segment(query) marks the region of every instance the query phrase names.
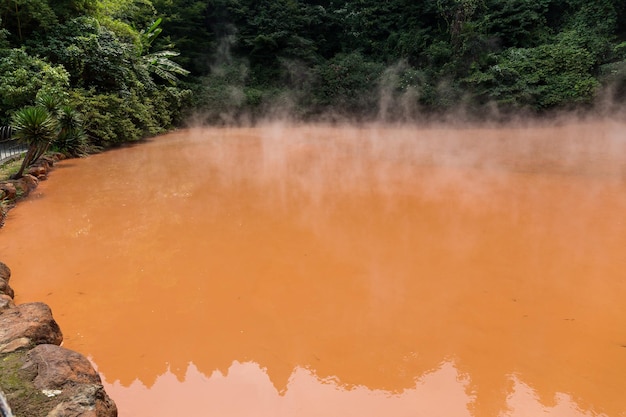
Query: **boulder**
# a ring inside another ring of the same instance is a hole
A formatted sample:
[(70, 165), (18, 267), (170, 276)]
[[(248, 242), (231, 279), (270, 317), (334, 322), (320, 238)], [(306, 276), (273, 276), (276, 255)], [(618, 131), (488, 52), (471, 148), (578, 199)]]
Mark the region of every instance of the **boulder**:
[(65, 155), (61, 153), (55, 152), (56, 153), (51, 153), (43, 156), (38, 160), (40, 161), (44, 161), (49, 164), (50, 168), (51, 167), (57, 162), (61, 160), (65, 159)]
[(7, 295), (11, 298), (14, 298), (14, 293), (13, 289), (9, 285), (9, 280), (11, 276), (11, 272), (8, 266), (0, 261), (0, 295)]
[(43, 344), (37, 346), (29, 351), (21, 371), (25, 378), (32, 381), (35, 387), (43, 392), (47, 392), (59, 396), (60, 402), (48, 413), (47, 417), (117, 417), (116, 405), (105, 392), (99, 375), (88, 360), (82, 354), (51, 344)]
[(0, 262), (0, 278), (6, 280), (4, 281), (8, 282), (11, 276), (11, 271), (9, 267), (5, 264), (2, 262)]
[(79, 384), (92, 384), (101, 385), (101, 380), (99, 375), (95, 370), (87, 358), (77, 352), (52, 344), (42, 344), (35, 347), (28, 352), (27, 359), (21, 370), (34, 377), (32, 379), (36, 388), (43, 390), (64, 390), (68, 385), (73, 386)]
[(11, 353), (23, 349), (28, 348), (32, 346), (31, 340), (25, 337), (22, 337), (13, 339), (1, 347), (0, 353), (4, 354), (7, 353)]
[(35, 189), (38, 185), (38, 181), (36, 177), (32, 175), (28, 174), (24, 174), (19, 180), (20, 182), (24, 184), (28, 191), (29, 192)]
[[(50, 308), (45, 303), (28, 303), (19, 305), (14, 308), (5, 309), (0, 315), (0, 353), (4, 353), (6, 348), (14, 350), (15, 346), (14, 340), (18, 339), (22, 339), (19, 343), (25, 347), (40, 344), (51, 344), (60, 345), (63, 339), (62, 333), (58, 325), (52, 316)], [(24, 344), (26, 339), (28, 343)]]
[(17, 190), (15, 185), (11, 182), (7, 181), (0, 183), (0, 190), (2, 190), (3, 191), (5, 195), (4, 199), (15, 199), (17, 194)]
[(16, 180), (10, 180), (6, 183), (8, 186), (13, 188), (14, 192), (10, 193), (8, 198), (11, 200), (15, 200), (19, 198), (27, 196), (31, 190), (29, 187), (28, 182), (23, 179), (23, 177)]
[(15, 304), (11, 296), (5, 295), (0, 295), (0, 314), (5, 310), (12, 308), (15, 308)]
[(115, 404), (106, 393), (101, 385), (83, 385), (75, 390), (71, 398), (58, 404), (46, 417), (117, 417), (117, 408)]
[(43, 165), (33, 166), (28, 169), (28, 174), (33, 176), (37, 178), (41, 175), (46, 175), (47, 173), (47, 168), (42, 164)]
[(11, 297), (12, 298), (14, 298), (14, 290), (9, 286), (8, 282), (4, 279), (0, 278), (0, 295), (7, 295)]

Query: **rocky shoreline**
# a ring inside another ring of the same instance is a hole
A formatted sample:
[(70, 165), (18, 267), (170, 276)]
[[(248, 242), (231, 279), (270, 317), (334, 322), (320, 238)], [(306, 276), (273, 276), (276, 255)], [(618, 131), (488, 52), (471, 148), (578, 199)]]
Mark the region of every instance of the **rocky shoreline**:
[(48, 174), (56, 162), (65, 159), (64, 155), (60, 153), (46, 154), (40, 158), (32, 165), (27, 169), (26, 173), (20, 178), (0, 181), (0, 228), (4, 224), (8, 211), (12, 208), (18, 200), (27, 196), (38, 186), (39, 181), (47, 179)]
[(4, 263), (0, 262), (0, 386), (15, 416), (42, 417), (117, 417), (117, 407), (105, 391), (100, 377), (87, 358), (80, 354), (60, 346), (63, 339), (61, 330), (53, 317), (50, 307), (40, 302), (16, 305), (13, 301), (14, 292), (9, 284), (11, 271)]
[[(13, 300), (14, 292), (9, 284), (11, 272), (8, 266), (0, 261), (0, 394), (4, 393), (10, 410), (0, 401), (0, 417), (117, 417), (117, 406), (104, 390), (100, 376), (86, 357), (81, 354), (62, 347), (63, 336), (49, 306), (39, 302), (16, 305)], [(0, 227), (8, 211), (21, 198), (26, 196), (37, 187), (40, 180), (44, 180), (55, 163), (64, 157), (60, 154), (42, 157), (37, 163), (29, 168), (28, 173), (19, 179), (0, 182)]]

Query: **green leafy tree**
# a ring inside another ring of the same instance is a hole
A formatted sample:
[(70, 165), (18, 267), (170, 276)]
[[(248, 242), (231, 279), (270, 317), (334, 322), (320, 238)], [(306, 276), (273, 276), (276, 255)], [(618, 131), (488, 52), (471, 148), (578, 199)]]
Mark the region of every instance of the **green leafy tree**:
[(9, 34), (10, 34), (8, 30), (3, 28), (2, 21), (1, 17), (0, 19), (0, 51), (4, 50), (9, 48), (9, 44), (8, 40)]
[(113, 31), (103, 26), (94, 17), (80, 17), (69, 21), (48, 32), (42, 41), (31, 46), (32, 52), (38, 55), (47, 57), (53, 63), (63, 65), (71, 75), (72, 85), (81, 88), (94, 88), (100, 91), (130, 91), (136, 84), (137, 78), (132, 69), (131, 65), (135, 55), (135, 48), (133, 44), (121, 40)]
[(352, 53), (350, 54), (340, 54), (317, 68), (318, 84), (315, 89), (316, 93), (317, 105), (324, 107), (329, 107), (345, 114), (352, 112), (365, 116), (376, 114), (378, 107), (378, 94), (372, 94), (372, 86), (377, 86), (384, 69), (384, 64), (368, 61), (361, 53)]
[(267, 87), (278, 84), (283, 74), (283, 61), (288, 60), (296, 60), (312, 65), (320, 62), (320, 56), (317, 49), (317, 44), (323, 45), (324, 38), (320, 39), (320, 34), (325, 32), (320, 27), (322, 17), (325, 13), (324, 9), (295, 0), (264, 1), (248, 0), (242, 0), (237, 2), (225, 2), (226, 17), (236, 26), (234, 49), (239, 55), (244, 55), (249, 62), (253, 72), (253, 76), (259, 84), (263, 84)]
[(578, 38), (574, 32), (561, 34), (557, 42), (546, 44), (533, 48), (511, 48), (496, 58), (497, 62), (485, 71), (477, 71), (463, 81), (473, 88), (484, 101), (493, 101), (507, 108), (516, 108), (525, 107), (538, 111), (571, 105), (591, 103), (599, 84), (592, 72), (594, 61), (593, 54), (578, 44)]
[(0, 51), (0, 92), (0, 120), (6, 123), (12, 112), (18, 108), (33, 104), (38, 93), (45, 92), (52, 94), (62, 95), (69, 85), (69, 75), (63, 66), (53, 65), (39, 58), (31, 56), (23, 49), (9, 49)]
[(47, 30), (55, 26), (58, 22), (57, 16), (47, 0), (0, 0), (0, 15), (4, 25), (11, 33), (14, 37), (17, 43), (21, 43), (35, 31), (40, 29)]
[(537, 46), (548, 41), (551, 34), (551, 29), (548, 25), (548, 19), (550, 7), (553, 2), (552, 0), (487, 0), (485, 12), (480, 22), (483, 31), (501, 48), (518, 47), (524, 48)]
[(156, 12), (155, 8), (150, 0), (98, 0), (98, 14), (101, 19), (125, 22), (132, 27), (145, 27), (155, 20)]
[(230, 34), (228, 18), (226, 16), (227, 11), (225, 6), (216, 5), (217, 1), (213, 0), (208, 1), (190, 0), (153, 0), (153, 4), (157, 10), (158, 16), (163, 18), (167, 21), (163, 26), (163, 34), (156, 40), (155, 49), (160, 50), (168, 49), (169, 45), (173, 43), (181, 54), (177, 62), (190, 71), (193, 76), (202, 76), (208, 74), (212, 64), (211, 59), (219, 45), (219, 39), (225, 40)]

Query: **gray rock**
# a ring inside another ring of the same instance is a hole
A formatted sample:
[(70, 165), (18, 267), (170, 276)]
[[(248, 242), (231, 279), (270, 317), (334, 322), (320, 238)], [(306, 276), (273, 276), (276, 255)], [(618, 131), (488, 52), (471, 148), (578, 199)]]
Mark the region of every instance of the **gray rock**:
[(58, 404), (46, 417), (117, 417), (118, 414), (116, 405), (108, 396), (101, 385), (83, 385), (71, 394), (71, 398)]

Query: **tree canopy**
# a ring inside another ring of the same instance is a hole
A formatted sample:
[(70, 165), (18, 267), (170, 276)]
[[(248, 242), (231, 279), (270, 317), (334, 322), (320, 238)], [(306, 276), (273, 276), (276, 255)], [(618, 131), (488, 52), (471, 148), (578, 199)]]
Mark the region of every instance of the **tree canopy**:
[(410, 119), (419, 114), (438, 114), (462, 105), (475, 115), (485, 114), (485, 109), (497, 108), (502, 115), (522, 110), (538, 114), (562, 109), (589, 108), (603, 95), (620, 104), (626, 92), (626, 3), (616, 0), (435, 0), (424, 2), (397, 0), (0, 0), (0, 122), (7, 125), (18, 108), (34, 105), (38, 95), (52, 93), (83, 114), (90, 143), (103, 147), (164, 131), (180, 123), (188, 112), (200, 113), (206, 122), (215, 123), (271, 114), (278, 109), (289, 110), (294, 117), (314, 119), (332, 114), (358, 118)]
[[(583, 1), (579, 0), (436, 0), (425, 2), (402, 0), (220, 0), (196, 1), (152, 0), (156, 10), (166, 23), (170, 19), (177, 24), (163, 27), (165, 36), (176, 45), (199, 85), (196, 104), (214, 114), (232, 113), (233, 106), (242, 111), (262, 112), (286, 96), (290, 98), (296, 113), (313, 117), (325, 112), (354, 113), (362, 118), (380, 115), (380, 103), (386, 97), (396, 97), (425, 113), (446, 111), (461, 103), (476, 114), (483, 114), (486, 106), (499, 108), (503, 112), (516, 112), (521, 109), (536, 113), (568, 108), (591, 106), (600, 95), (610, 90), (618, 103), (623, 98), (626, 30), (626, 4), (616, 0)], [(233, 83), (225, 82), (225, 71), (239, 74)], [(403, 73), (390, 79), (389, 74), (400, 67)], [(213, 101), (220, 96), (228, 109)]]

